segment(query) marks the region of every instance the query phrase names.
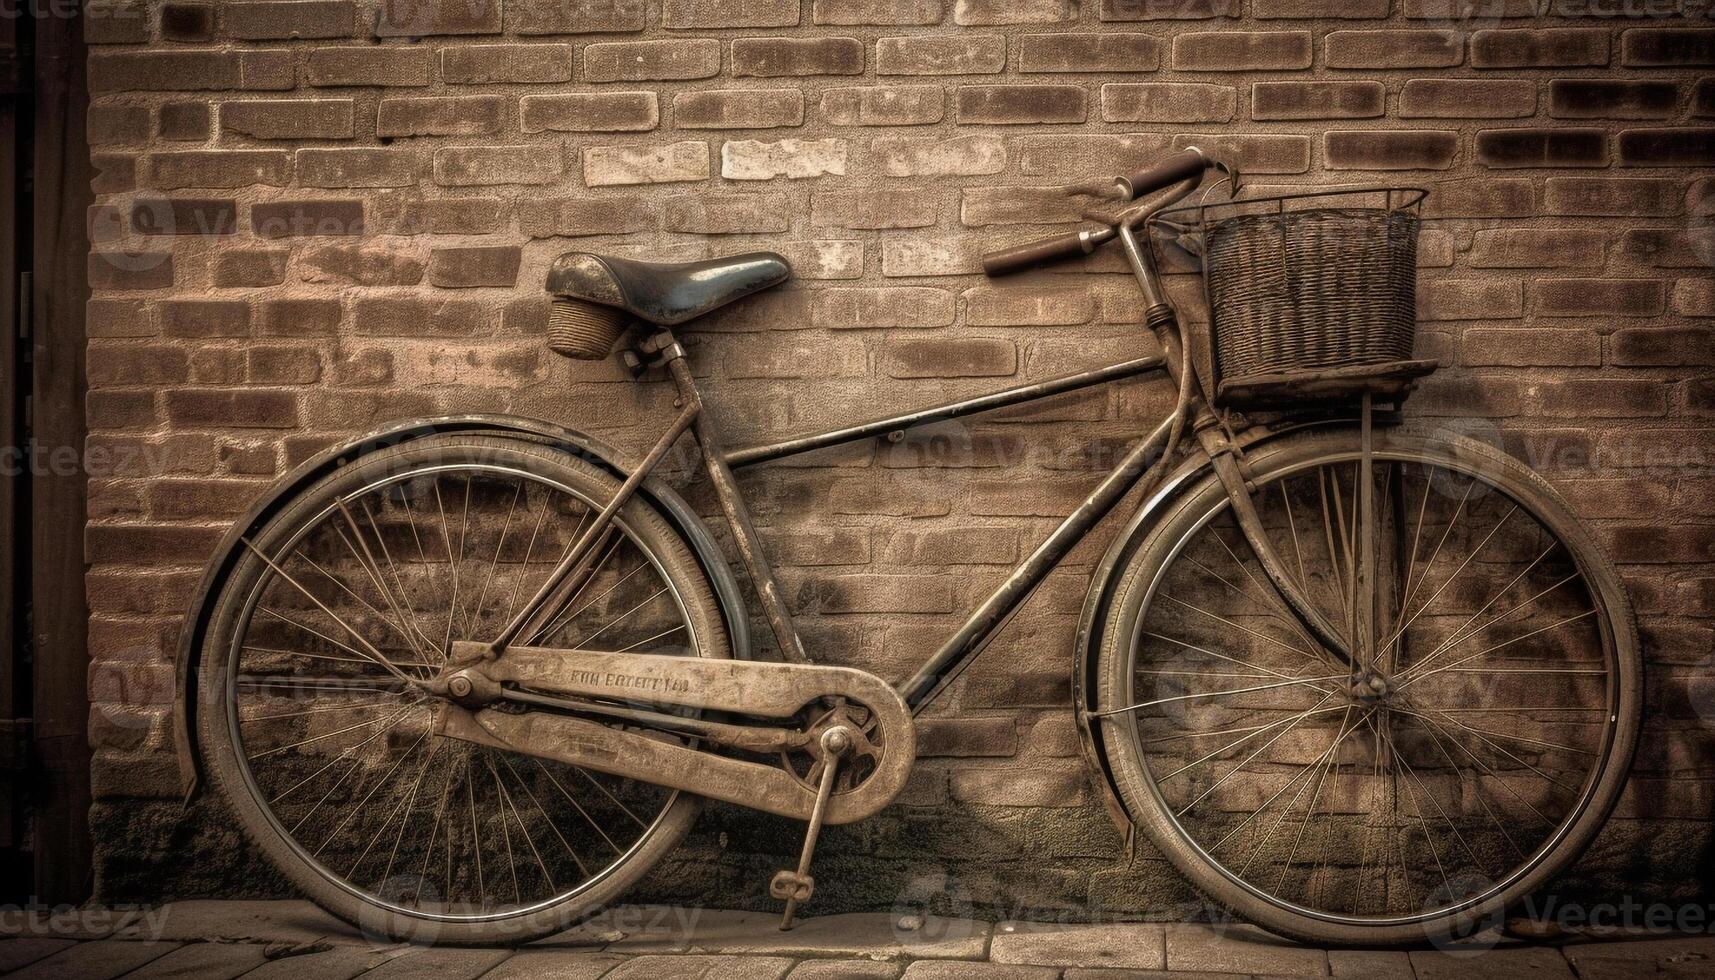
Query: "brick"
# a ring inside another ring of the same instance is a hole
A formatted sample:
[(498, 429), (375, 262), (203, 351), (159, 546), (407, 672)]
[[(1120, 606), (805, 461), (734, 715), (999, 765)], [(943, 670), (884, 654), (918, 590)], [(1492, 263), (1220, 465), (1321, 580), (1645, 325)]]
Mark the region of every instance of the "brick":
[(158, 19), (161, 37), (169, 41), (192, 43), (209, 41), (213, 38), (215, 27), (215, 11), (211, 5), (202, 3), (162, 3), (158, 9)]
[(1557, 215), (1622, 216), (1628, 217), (1679, 215), (1683, 208), (1683, 187), (1678, 182), (1655, 178), (1552, 177), (1546, 181), (1545, 208), (1547, 213)]
[(1533, 28), (1517, 29), (1478, 30), (1470, 37), (1471, 66), (1480, 69), (1602, 66), (1609, 62), (1609, 31), (1605, 28)]
[(476, 288), (483, 287), (510, 288), (516, 285), (523, 252), (518, 246), (477, 246), (473, 247), (447, 247), (432, 249), (428, 270), (429, 281), (434, 286), (446, 288)]
[(265, 0), (265, 2), (228, 2), (222, 4), (222, 24), (226, 33), (235, 39), (256, 41), (302, 39), (328, 39), (354, 36), (356, 29), (357, 8), (353, 0)]
[(1612, 364), (1624, 367), (1643, 367), (1705, 365), (1711, 363), (1715, 336), (1707, 327), (1675, 326), (1628, 328), (1615, 331), (1609, 338), (1609, 357)]
[(253, 234), (263, 238), (362, 236), (366, 232), (364, 203), (359, 200), (328, 199), (272, 202), (253, 204), (251, 219)]
[(517, 84), (542, 84), (570, 82), (574, 76), (574, 48), (568, 44), (499, 44), (444, 48), (441, 53), (441, 76), (444, 83), (456, 85)]
[(883, 367), (889, 377), (904, 379), (944, 377), (1006, 377), (1016, 373), (1018, 364), (1017, 347), (1013, 341), (984, 338), (960, 338), (929, 340), (899, 339), (889, 343), (883, 355)]
[(939, 24), (944, 16), (944, 0), (813, 0), (811, 17), (813, 24), (827, 26), (923, 26)]
[(492, 186), (512, 184), (531, 185), (554, 183), (565, 175), (566, 166), (559, 147), (554, 145), (530, 146), (481, 146), (444, 148), (436, 152), (434, 160), (435, 182), (443, 186)]
[(816, 227), (837, 227), (863, 230), (926, 227), (934, 224), (938, 204), (936, 196), (932, 192), (917, 190), (876, 190), (817, 191), (812, 198), (812, 225)]
[(759, 37), (735, 39), (732, 43), (732, 75), (740, 77), (797, 77), (827, 75), (857, 75), (863, 73), (865, 65), (864, 45), (858, 39), (849, 37), (804, 38)]
[(93, 289), (148, 290), (170, 288), (175, 282), (175, 267), (171, 253), (122, 251), (92, 251), (87, 260), (88, 278)]
[(188, 355), (182, 347), (91, 344), (89, 351), (89, 379), (92, 385), (105, 386), (165, 385), (183, 383), (189, 379)]
[(90, 107), (87, 119), (87, 138), (92, 145), (134, 144), (145, 142), (154, 131), (153, 119), (149, 108), (145, 106), (109, 106), (95, 105)]
[(355, 136), (355, 103), (350, 100), (309, 100), (236, 101), (223, 103), (220, 108), (220, 122), (223, 131), (265, 140), (350, 139)]
[(1600, 79), (1553, 79), (1549, 85), (1549, 114), (1558, 118), (1605, 118), (1638, 119), (1669, 118), (1678, 105), (1679, 88), (1671, 82)]
[(1251, 96), (1252, 118), (1258, 120), (1295, 120), (1341, 118), (1373, 118), (1383, 115), (1386, 99), (1386, 88), (1379, 82), (1360, 81), (1342, 82), (1305, 82), (1284, 81), (1253, 83)]
[(723, 143), (721, 175), (727, 179), (748, 180), (765, 180), (781, 177), (797, 179), (846, 174), (847, 145), (844, 140), (833, 139), (811, 140), (788, 139), (773, 142), (750, 140)]
[(988, 124), (1011, 125), (1065, 123), (1082, 123), (1087, 117), (1086, 92), (1082, 87), (1066, 85), (990, 85), (986, 86), (960, 86), (956, 95), (955, 118), (959, 124)]
[(1503, 319), (1521, 316), (1523, 312), (1523, 292), (1520, 282), (1501, 280), (1442, 280), (1419, 282), (1417, 294), (1420, 321), (1437, 321)]
[(803, 95), (800, 91), (785, 89), (764, 89), (760, 90), (721, 90), (676, 93), (673, 99), (673, 124), (680, 129), (750, 129), (792, 127), (802, 125), (804, 121)]
[(718, 195), (689, 195), (668, 200), (665, 215), (665, 228), (670, 231), (692, 234), (779, 234), (790, 230), (792, 215), (790, 202), (783, 194), (722, 194)]
[(298, 266), (299, 278), (308, 283), (333, 283), (366, 286), (408, 286), (420, 284), (425, 276), (426, 262), (415, 253), (394, 248), (356, 245), (331, 245), (315, 249), (303, 255)]
[(721, 71), (721, 43), (712, 39), (685, 39), (669, 41), (610, 42), (590, 44), (583, 49), (583, 73), (586, 80), (592, 82), (663, 80), (692, 80), (712, 77)]
[(235, 234), (237, 230), (237, 202), (229, 198), (212, 199), (140, 199), (134, 202), (130, 214), (130, 227), (139, 235), (175, 235), (222, 236)]
[(1626, 260), (1659, 268), (1705, 268), (1715, 265), (1715, 242), (1707, 231), (1701, 233), (1669, 228), (1633, 228), (1622, 234), (1617, 250), (1618, 256)]
[(996, 225), (1069, 223), (1080, 219), (1082, 209), (1077, 199), (1067, 195), (1061, 187), (1028, 187), (1003, 186), (966, 188), (961, 194), (961, 222), (967, 227), (977, 228)]
[(1109, 122), (1157, 122), (1161, 123), (1226, 122), (1233, 118), (1236, 105), (1236, 90), (1229, 86), (1194, 83), (1113, 83), (1103, 85), (1101, 91), (1103, 121)]
[(88, 75), (90, 90), (94, 93), (125, 91), (189, 91), (212, 90), (278, 91), (294, 88), (296, 72), (291, 52), (278, 51), (215, 51), (211, 50), (113, 51), (96, 50), (89, 55)]
[(164, 392), (166, 413), (170, 423), (190, 428), (292, 428), (298, 426), (298, 405), (296, 397), (288, 392), (247, 390), (175, 389)]
[(212, 132), (212, 107), (205, 103), (168, 103), (161, 106), (158, 122), (158, 133), (162, 139), (176, 141), (202, 141), (208, 139)]
[(508, 0), (506, 16), (506, 29), (512, 33), (526, 35), (633, 32), (645, 29), (648, 6), (647, 0), (524, 0)]
[(1461, 363), (1473, 366), (1547, 367), (1595, 367), (1601, 364), (1602, 337), (1596, 331), (1532, 327), (1528, 328), (1477, 328), (1464, 331), (1461, 337)]
[(871, 142), (870, 149), (881, 173), (891, 177), (944, 176), (973, 176), (999, 173), (1005, 168), (1007, 160), (1006, 146), (1001, 138), (981, 135), (969, 135), (943, 139), (935, 137), (892, 136), (879, 138)]
[(97, 195), (126, 193), (135, 190), (139, 157), (123, 153), (107, 153), (93, 152), (91, 156), (91, 162), (96, 173), (91, 182), (92, 189)]
[(1308, 68), (1312, 63), (1311, 34), (1302, 31), (1272, 32), (1221, 31), (1188, 33), (1175, 36), (1173, 47), (1173, 66), (1182, 70), (1215, 71), (1289, 70)]
[(337, 333), (342, 317), (342, 308), (339, 301), (319, 299), (276, 299), (258, 303), (256, 320), (259, 332), (265, 336), (331, 336)]
[(1253, 0), (1251, 14), (1258, 19), (1384, 19), (1389, 15), (1390, 0)]
[(1453, 67), (1464, 61), (1464, 37), (1460, 32), (1441, 30), (1380, 30), (1376, 31), (1334, 31), (1323, 40), (1327, 67), (1341, 69), (1396, 69)]
[(709, 145), (701, 141), (682, 141), (669, 144), (633, 146), (591, 146), (584, 151), (583, 171), (585, 182), (589, 187), (693, 181), (708, 179), (711, 174)]
[(1623, 32), (1621, 40), (1622, 64), (1629, 67), (1715, 66), (1715, 29), (1641, 28), (1633, 28)]
[(164, 190), (184, 188), (235, 188), (259, 185), (283, 187), (289, 182), (292, 169), (292, 158), (285, 152), (223, 150), (219, 151), (177, 151), (151, 154), (148, 159), (148, 178), (152, 187)]
[(764, 535), (765, 548), (772, 559), (782, 565), (796, 567), (824, 567), (867, 564), (871, 558), (868, 536), (861, 528), (819, 528), (810, 530), (789, 532), (779, 529), (772, 529)]
[(224, 337), (244, 337), (250, 334), (251, 310), (249, 303), (237, 301), (177, 300), (160, 303), (157, 308), (163, 334), (170, 337), (201, 339)]
[(431, 52), (426, 49), (399, 47), (370, 47), (326, 47), (313, 49), (308, 54), (305, 66), (305, 82), (314, 87), (426, 87), (430, 82)]
[(450, 2), (426, 3), (409, 1), (382, 3), (376, 20), (375, 32), (378, 37), (417, 37), (439, 35), (472, 35), (499, 34), (502, 28), (503, 4), (498, 0), (454, 0)]
[(1156, 38), (1148, 34), (1104, 33), (1031, 34), (1020, 38), (1019, 72), (1030, 73), (1075, 72), (1101, 72), (1114, 73), (1155, 71), (1160, 63), (1160, 45)]
[(1698, 80), (1694, 87), (1691, 103), (1691, 112), (1693, 116), (1706, 118), (1715, 117), (1715, 77), (1707, 76)]
[(1402, 118), (1519, 118), (1535, 115), (1537, 106), (1536, 84), (1529, 80), (1420, 78), (1407, 81), (1400, 93), (1398, 115)]
[[(1016, 807), (1070, 807), (1083, 805), (1088, 784), (1083, 774), (1066, 767), (1053, 769), (1030, 769), (1006, 770), (969, 768), (956, 770), (951, 774), (949, 786), (953, 799), (963, 802)], [(1048, 968), (1024, 967), (1007, 967), (1020, 980), (1047, 980), (1055, 975), (1055, 970)]]
[(1085, 178), (1098, 179), (1137, 170), (1141, 162), (1160, 157), (1169, 151), (1170, 141), (1157, 134), (1116, 135), (1074, 133), (1062, 135), (1027, 136), (1021, 141), (1019, 151), (1020, 172), (1029, 176), (1045, 175), (1064, 179)]
[(388, 298), (377, 297), (359, 299), (355, 306), (353, 320), (359, 333), (369, 336), (402, 337), (469, 337), (488, 332), (493, 310), (492, 306), (484, 301), (416, 298)]
[(1606, 165), (1608, 158), (1606, 132), (1599, 129), (1499, 129), (1478, 131), (1474, 143), (1476, 161), (1492, 168), (1553, 167), (1598, 167)]
[(642, 198), (604, 196), (540, 201), (519, 213), (519, 227), (523, 233), (534, 238), (565, 237), (612, 234), (628, 234), (657, 229), (660, 219), (656, 206)]
[(1077, 0), (954, 0), (954, 21), (961, 26), (992, 26), (1013, 24), (1062, 22), (1076, 20), (1078, 15)]
[(1715, 128), (1678, 128), (1674, 129), (1629, 129), (1621, 132), (1618, 139), (1619, 161), (1622, 166), (1681, 166), (1704, 167), (1715, 165)]
[(1692, 317), (1715, 317), (1715, 286), (1708, 278), (1701, 279), (1680, 279), (1675, 282), (1672, 294), (1672, 309), (1680, 315)]
[(966, 717), (937, 719), (919, 727), (919, 755), (925, 757), (1003, 757), (1016, 755), (1018, 748), (1017, 721), (1009, 715), (997, 718), (972, 718)]
[(149, 9), (143, 0), (90, 0), (86, 5), (83, 25), (84, 39), (88, 44), (126, 44), (147, 42), (150, 36)]
[(800, 21), (800, 0), (664, 0), (662, 22), (663, 28), (691, 30), (735, 28), (759, 28), (797, 26)]
[(377, 115), (376, 135), (380, 137), (465, 136), (491, 135), (501, 131), (504, 101), (497, 97), (455, 97), (451, 98), (387, 98), (380, 102)]
[(410, 187), (419, 181), (423, 160), (416, 151), (407, 149), (340, 147), (336, 148), (308, 148), (297, 151), (298, 182), (305, 186), (331, 188)]
[(824, 577), (805, 583), (798, 593), (795, 604), (798, 608), (818, 611), (824, 614), (855, 613), (942, 613), (951, 611), (957, 595), (956, 582), (944, 576), (916, 575), (873, 575)]
[[(322, 374), (322, 361), (313, 347), (277, 346), (253, 346), (246, 349), (246, 380), (259, 385), (309, 385), (318, 381)], [(197, 501), (182, 501), (180, 505), (187, 516), (209, 513), (213, 506)], [(227, 503), (228, 507), (239, 508), (244, 506), (234, 500)]]
[(1235, 161), (1242, 171), (1253, 174), (1281, 174), (1304, 173), (1310, 169), (1311, 145), (1309, 137), (1294, 135), (1177, 134), (1172, 141), (1175, 150), (1196, 146), (1223, 159)]
[(814, 295), (813, 322), (816, 327), (832, 329), (889, 329), (946, 327), (954, 322), (954, 304), (952, 295), (944, 290), (921, 287), (894, 287), (890, 288), (838, 288), (819, 291)]
[(1663, 312), (1665, 305), (1664, 283), (1654, 280), (1632, 279), (1540, 279), (1530, 283), (1538, 314), (1554, 317), (1606, 315), (1629, 316), (1649, 316)]
[(1599, 268), (1606, 264), (1608, 235), (1599, 229), (1561, 228), (1502, 228), (1475, 231), (1467, 263), (1474, 268), (1545, 268), (1568, 267)]
[(880, 38), (876, 43), (876, 71), (878, 75), (935, 75), (992, 74), (1002, 72), (1006, 65), (1006, 39), (998, 35), (918, 35), (920, 36)]
[(1095, 312), (1094, 300), (1087, 289), (1059, 289), (1047, 291), (1035, 289), (979, 287), (964, 293), (966, 323), (970, 326), (1012, 327), (1017, 326), (1062, 326), (1088, 323), (1093, 319)]
[(1101, 0), (1099, 16), (1102, 21), (1136, 22), (1141, 21), (1211, 19), (1221, 17), (1237, 17), (1239, 13), (1239, 0)]
[(945, 96), (940, 86), (877, 86), (829, 89), (821, 97), (821, 114), (830, 124), (844, 126), (882, 126), (931, 125), (942, 121), (945, 111)]
[(656, 93), (652, 92), (615, 92), (538, 96), (527, 96), (520, 100), (522, 129), (525, 133), (646, 131), (655, 129), (659, 123), (659, 110)]
[(279, 285), (284, 282), (290, 253), (284, 250), (262, 249), (245, 249), (241, 250), (223, 250), (216, 255), (212, 275), (213, 285), (218, 288), (254, 288)]
[(1403, 7), (1404, 16), (1411, 19), (1442, 20), (1461, 22), (1515, 18), (1532, 18), (1541, 16), (1544, 12), (1543, 0), (1404, 0)]

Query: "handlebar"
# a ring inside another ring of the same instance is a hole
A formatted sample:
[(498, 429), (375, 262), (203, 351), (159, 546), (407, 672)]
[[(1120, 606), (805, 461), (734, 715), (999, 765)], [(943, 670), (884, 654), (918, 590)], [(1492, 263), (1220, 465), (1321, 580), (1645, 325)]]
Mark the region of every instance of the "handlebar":
[[(1101, 230), (1073, 232), (1015, 246), (987, 254), (983, 258), (983, 269), (990, 278), (1008, 275), (1057, 260), (1091, 253), (1099, 246), (1117, 237), (1117, 229), (1109, 227)], [(1126, 200), (1135, 199), (1201, 175), (1209, 169), (1224, 166), (1199, 149), (1189, 148), (1164, 158), (1150, 168), (1116, 180)]]

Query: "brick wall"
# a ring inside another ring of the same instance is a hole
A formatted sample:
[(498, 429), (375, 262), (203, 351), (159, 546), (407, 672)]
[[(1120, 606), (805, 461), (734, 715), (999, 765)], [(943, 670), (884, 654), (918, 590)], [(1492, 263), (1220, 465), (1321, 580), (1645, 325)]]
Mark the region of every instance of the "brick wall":
[[(327, 443), (393, 418), (463, 411), (514, 412), (570, 422), (632, 449), (647, 445), (671, 408), (663, 385), (631, 386), (614, 364), (569, 364), (544, 350), (542, 276), (552, 257), (574, 247), (677, 260), (770, 247), (794, 260), (798, 281), (700, 327), (693, 357), (737, 443), (1147, 353), (1133, 287), (1112, 255), (998, 286), (974, 274), (981, 250), (1040, 235), (1077, 217), (1056, 184), (1117, 173), (1189, 142), (1234, 157), (1259, 186), (1391, 181), (1434, 187), (1423, 251), (1424, 347), (1447, 363), (1411, 410), (1502, 439), (1554, 478), (1598, 527), (1633, 588), (1651, 661), (1651, 715), (1633, 791), (1579, 880), (1684, 895), (1707, 881), (1711, 850), (1715, 497), (1710, 491), (1715, 236), (1715, 35), (1702, 5), (1591, 0), (540, 0), (116, 3), (91, 4), (91, 135), (98, 170), (89, 355), (91, 634), (96, 839), (102, 889), (111, 897), (269, 890), (208, 801), (181, 820), (167, 732), (171, 646), (198, 568), (232, 516), (273, 478)], [(1095, 481), (1114, 449), (1169, 404), (1155, 386), (1086, 393), (890, 447), (850, 449), (744, 477), (814, 649), (893, 677), (912, 666)], [(1105, 537), (1082, 546), (923, 726), (922, 765), (899, 807), (824, 844), (818, 908), (885, 906), (919, 874), (947, 868), (976, 906), (1172, 910), (1190, 896), (1150, 853), (1129, 870), (1077, 757), (1066, 688), (1076, 610)], [(720, 809), (704, 819), (682, 873), (651, 886), (658, 897), (753, 903), (797, 836), (786, 824)], [(1196, 306), (1196, 280), (1174, 276), (1176, 295)]]

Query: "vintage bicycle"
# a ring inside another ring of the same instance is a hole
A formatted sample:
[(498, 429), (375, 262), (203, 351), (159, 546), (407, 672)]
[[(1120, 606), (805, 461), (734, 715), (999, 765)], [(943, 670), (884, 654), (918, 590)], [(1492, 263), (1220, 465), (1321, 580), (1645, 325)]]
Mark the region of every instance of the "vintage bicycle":
[[(1334, 191), (1186, 203), (1196, 188), (1238, 187), (1232, 169), (1193, 148), (1108, 187), (1071, 188), (1092, 203), (1086, 230), (991, 254), (984, 266), (996, 276), (1118, 244), (1141, 291), (1143, 321), (1159, 352), (1110, 366), (766, 445), (729, 449), (702, 399), (678, 327), (790, 276), (786, 261), (768, 252), (675, 266), (571, 252), (552, 266), (550, 346), (574, 358), (622, 356), (638, 377), (670, 377), (679, 413), (639, 463), (562, 425), (508, 417), (462, 416), (404, 423), (324, 453), (281, 481), (236, 524), (209, 569), (181, 639), (178, 738), (193, 788), (206, 770), (252, 841), (307, 895), (338, 916), (391, 936), (454, 943), (522, 941), (562, 929), (621, 897), (682, 840), (706, 798), (807, 821), (800, 862), (772, 879), (788, 925), (813, 892), (812, 859), (823, 826), (862, 820), (894, 801), (913, 769), (914, 724), (1051, 570), (1128, 494), (1141, 500), (1093, 572), (1072, 661), (1073, 705), (1091, 777), (1129, 844), (1137, 831), (1210, 899), (1275, 932), (1324, 944), (1406, 944), (1472, 931), (1568, 867), (1592, 840), (1618, 798), (1639, 733), (1641, 665), (1632, 613), (1618, 576), (1587, 529), (1543, 479), (1495, 447), (1405, 422), (1398, 408), (1435, 362), (1412, 359), (1419, 190)], [(801, 638), (732, 471), (1144, 375), (1169, 379), (1177, 403), (912, 676), (892, 683), (863, 670), (821, 664)], [(728, 558), (698, 516), (656, 473), (689, 433), (780, 656), (753, 660), (749, 612)], [(1210, 320), (1182, 332), (1157, 266), (1178, 247), (1201, 259)]]

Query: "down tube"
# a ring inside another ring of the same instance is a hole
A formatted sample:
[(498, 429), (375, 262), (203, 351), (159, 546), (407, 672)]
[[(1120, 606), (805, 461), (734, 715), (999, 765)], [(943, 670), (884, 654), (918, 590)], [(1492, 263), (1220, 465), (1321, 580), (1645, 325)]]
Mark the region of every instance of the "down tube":
[[(1169, 415), (1150, 433), (1139, 441), (1067, 519), (1030, 555), (938, 651), (899, 690), (914, 714), (930, 703), (971, 659), (979, 653), (1054, 566), (1119, 502), (1145, 474), (1152, 471), (1150, 457), (1161, 450), (1169, 435), (1176, 416)], [(1161, 459), (1153, 469), (1158, 473), (1167, 461)]]

